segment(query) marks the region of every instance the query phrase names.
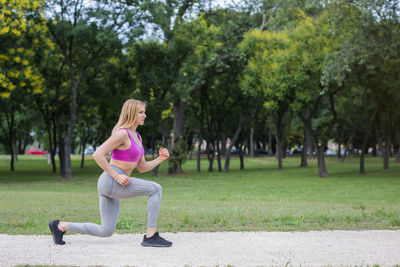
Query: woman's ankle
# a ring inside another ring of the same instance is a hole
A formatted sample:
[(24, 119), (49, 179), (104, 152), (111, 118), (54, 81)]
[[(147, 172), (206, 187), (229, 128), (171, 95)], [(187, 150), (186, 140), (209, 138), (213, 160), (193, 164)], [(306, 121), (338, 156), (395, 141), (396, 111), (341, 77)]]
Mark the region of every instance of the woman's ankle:
[(67, 222), (60, 222), (58, 225), (58, 229), (64, 232), (68, 231), (67, 230), (68, 224)]
[(146, 237), (149, 238), (153, 236), (156, 232), (156, 227), (151, 227), (153, 228), (147, 228)]

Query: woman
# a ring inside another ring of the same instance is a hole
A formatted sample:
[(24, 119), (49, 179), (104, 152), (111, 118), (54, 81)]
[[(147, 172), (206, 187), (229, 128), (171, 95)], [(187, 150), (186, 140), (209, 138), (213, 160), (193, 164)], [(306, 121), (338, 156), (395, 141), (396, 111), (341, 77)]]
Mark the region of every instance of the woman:
[[(63, 245), (65, 243), (62, 239), (65, 232), (70, 231), (102, 237), (107, 237), (112, 235), (116, 228), (117, 221), (120, 205), (120, 199), (146, 195), (149, 196), (147, 205), (148, 227), (143, 239), (142, 246), (162, 247), (169, 247), (173, 243), (161, 238), (156, 230), (157, 219), (159, 212), (162, 194), (162, 187), (157, 183), (136, 178), (128, 177), (136, 167), (140, 173), (150, 171), (169, 157), (169, 151), (165, 148), (160, 148), (159, 153), (159, 157), (152, 161), (146, 162), (140, 135), (136, 130), (139, 125), (143, 125), (146, 117), (145, 110), (145, 104), (137, 100), (131, 99), (124, 102), (119, 119), (113, 130), (112, 134), (95, 152), (92, 156), (96, 162), (104, 171), (99, 178), (98, 183), (98, 189), (100, 204), (101, 225), (90, 223), (82, 223), (62, 222), (55, 220), (49, 222), (49, 226), (52, 233), (55, 244)], [(109, 164), (105, 155), (112, 151), (112, 156)]]

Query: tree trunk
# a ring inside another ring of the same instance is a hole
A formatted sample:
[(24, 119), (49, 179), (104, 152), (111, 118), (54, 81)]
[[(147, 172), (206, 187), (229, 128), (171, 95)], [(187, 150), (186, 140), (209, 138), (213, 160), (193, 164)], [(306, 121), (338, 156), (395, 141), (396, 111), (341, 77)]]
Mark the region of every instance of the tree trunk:
[(366, 173), (365, 168), (365, 151), (368, 144), (369, 133), (368, 132), (364, 135), (361, 148), (360, 163), (360, 174), (364, 174)]
[[(64, 152), (63, 157), (65, 170), (64, 170), (65, 172), (63, 176), (63, 178), (69, 179), (73, 177), (72, 174), (71, 155), (71, 139), (67, 137), (65, 137), (64, 140)], [(71, 137), (72, 139), (72, 136)]]
[(240, 166), (240, 170), (243, 170), (244, 168), (244, 162), (242, 150), (242, 145), (240, 142), (239, 146), (239, 150)]
[(340, 160), (342, 156), (341, 153), (341, 145), (343, 141), (343, 133), (341, 124), (339, 124), (338, 129), (339, 136), (338, 141), (338, 145), (337, 158)]
[[(48, 114), (45, 115), (46, 125), (46, 129), (48, 134), (49, 148), (50, 159), (52, 164), (52, 172), (55, 173), (56, 171), (55, 158), (55, 154), (57, 145), (56, 140), (56, 127), (54, 119), (51, 119), (50, 121)], [(50, 124), (54, 125), (53, 126), (53, 133), (52, 133)]]
[(193, 134), (192, 131), (188, 130), (187, 133), (184, 134), (185, 138), (186, 145), (187, 151), (186, 149), (187, 153), (185, 153), (189, 156), (189, 160), (193, 159), (192, 158), (192, 152), (194, 144), (193, 138)]
[(400, 145), (399, 145), (397, 150), (396, 157), (396, 163), (400, 163)]
[(184, 136), (184, 112), (186, 105), (186, 103), (179, 100), (173, 104), (173, 110), (174, 115), (173, 126), (173, 134), (172, 138), (173, 138), (171, 150), (171, 158), (169, 162), (169, 173), (182, 173), (182, 161), (185, 156), (184, 154), (186, 150)]
[[(11, 155), (10, 164), (10, 170), (13, 172), (15, 170), (14, 165), (15, 158), (14, 155), (16, 151), (15, 150), (15, 143), (14, 136), (15, 138), (14, 129), (14, 124), (15, 126), (14, 117), (14, 108), (12, 104), (11, 103), (10, 119), (7, 117), (7, 121), (9, 130), (9, 142)], [(7, 113), (6, 115), (7, 116)]]
[(303, 147), (301, 155), (301, 162), (300, 167), (303, 168), (308, 167), (308, 153), (311, 148), (311, 136), (310, 132), (311, 126), (305, 119), (303, 122), (304, 134), (304, 138)]
[(194, 146), (193, 144), (190, 148), (189, 159), (190, 160), (192, 160)]
[(364, 175), (366, 173), (365, 168), (365, 153), (362, 149), (360, 156), (360, 174)]
[(28, 144), (28, 141), (24, 142), (21, 152), (21, 154), (25, 154), (26, 148)]
[(219, 145), (219, 141), (217, 141), (217, 155), (218, 171), (221, 172), (222, 172), (222, 168), (221, 157), (221, 150)]
[(63, 177), (68, 179), (73, 177), (72, 171), (71, 160), (71, 150), (72, 138), (76, 123), (77, 119), (77, 111), (78, 107), (77, 98), (77, 91), (80, 83), (86, 71), (85, 67), (80, 71), (78, 79), (76, 79), (75, 72), (71, 62), (71, 60), (68, 64), (70, 72), (71, 88), (71, 101), (72, 99), (70, 110), (70, 119), (64, 139), (64, 151), (63, 155), (64, 167), (64, 173)]
[(234, 135), (228, 148), (227, 149), (225, 159), (225, 163), (224, 172), (229, 172), (230, 158), (231, 154), (231, 150), (233, 146), (234, 143), (236, 143), (240, 133), (242, 129), (242, 125), (243, 115), (240, 116), (239, 124), (237, 130), (236, 130)]
[(389, 169), (389, 161), (390, 153), (390, 149), (386, 144), (383, 148), (383, 161), (384, 169)]
[(197, 155), (197, 167), (196, 171), (199, 172), (201, 171), (201, 149), (202, 139), (200, 136), (199, 141)]
[(250, 136), (250, 143), (249, 141), (250, 145), (249, 143), (250, 151), (250, 157), (252, 157), (252, 159), (255, 155), (254, 154), (254, 139), (253, 141), (254, 135), (254, 127), (251, 127)]
[(272, 144), (272, 129), (273, 128), (269, 127), (268, 134), (268, 155), (271, 156), (273, 155)]
[(14, 163), (15, 159), (14, 154), (15, 153), (14, 150), (15, 149), (13, 143), (14, 145), (13, 135), (13, 131), (12, 129), (8, 130), (10, 131), (9, 135), (10, 145), (9, 143), (11, 155), (9, 156), (11, 157), (10, 160), (10, 169), (13, 173), (14, 169), (15, 171), (14, 167)]
[(16, 135), (14, 130), (13, 135), (13, 142), (12, 140), (13, 154), (14, 160), (15, 162), (18, 161), (17, 151), (16, 140)]
[(58, 125), (58, 133), (59, 143), (59, 151), (58, 156), (59, 154), (60, 170), (60, 174), (63, 178), (65, 175), (65, 168), (64, 153), (65, 148), (63, 136), (63, 128), (61, 124), (59, 122)]
[(278, 170), (282, 170), (283, 169), (282, 162), (282, 152), (280, 138), (278, 136), (276, 131), (276, 156), (278, 160)]
[(341, 151), (341, 144), (339, 141), (338, 146), (337, 156), (339, 160), (342, 158)]
[[(224, 172), (229, 172), (229, 166), (230, 162), (231, 152), (227, 150), (226, 153), (225, 157), (225, 161)], [(231, 147), (230, 145), (229, 147)]]
[[(200, 107), (199, 129), (199, 137), (198, 139), (199, 141), (197, 155), (197, 167), (196, 171), (199, 173), (201, 170), (201, 148), (203, 140), (204, 134), (203, 123), (204, 125), (204, 106), (205, 98), (203, 97), (201, 97), (200, 102), (201, 106)], [(202, 92), (203, 94), (203, 89)]]
[(301, 152), (301, 159), (300, 168), (304, 168), (308, 167), (307, 155), (305, 146), (303, 144), (303, 150)]
[(282, 162), (282, 156), (283, 158), (282, 151), (281, 137), (282, 131), (282, 117), (278, 115), (277, 119), (274, 124), (275, 135), (276, 141), (276, 155), (278, 162), (278, 170), (282, 170), (283, 169)]
[(389, 152), (390, 147), (390, 143), (388, 139), (384, 141), (382, 139), (382, 135), (381, 137), (379, 126), (379, 122), (377, 122), (376, 133), (379, 148), (382, 152), (383, 164), (383, 168), (385, 169), (389, 169), (389, 160), (390, 150)]
[(364, 175), (366, 173), (365, 168), (365, 155), (364, 151), (361, 151), (360, 160), (360, 174)]
[(318, 146), (318, 153), (317, 151), (318, 157), (318, 163), (319, 177), (324, 178), (328, 177), (328, 173), (326, 167), (324, 155), (325, 148), (326, 147), (322, 144)]
[(313, 148), (313, 144), (315, 143), (313, 138), (314, 138), (312, 131), (312, 118), (310, 119), (308, 119), (306, 123), (306, 130), (307, 144), (306, 155), (306, 159), (307, 161), (308, 157), (312, 158), (314, 153), (312, 152), (314, 152)]
[(183, 136), (184, 130), (184, 111), (187, 103), (179, 101), (175, 103), (174, 102), (173, 111), (174, 115), (173, 126), (173, 130), (175, 137), (175, 139), (179, 139), (179, 137)]
[(56, 173), (57, 170), (56, 169), (55, 157), (57, 148), (57, 125), (54, 118), (54, 114), (52, 117), (53, 129), (53, 140), (51, 148), (51, 154), (50, 156), (52, 164), (52, 169), (53, 173)]
[(207, 140), (208, 153), (207, 156), (209, 163), (208, 172), (212, 172), (213, 170), (213, 165), (215, 153), (214, 152), (214, 145), (213, 141), (208, 142)]
[(391, 132), (387, 131), (385, 143), (384, 148), (384, 155), (383, 153), (384, 161), (384, 169), (389, 169), (389, 163), (391, 148), (391, 138), (390, 133)]
[(85, 137), (84, 138), (81, 145), (82, 145), (81, 158), (81, 163), (80, 168), (84, 168), (85, 156), (84, 152), (85, 150), (86, 144), (89, 138), (89, 135)]
[(327, 130), (321, 141), (321, 145), (318, 146), (318, 162), (319, 174), (321, 178), (326, 177), (328, 177), (328, 173), (326, 167), (324, 154), (325, 148), (326, 148), (328, 143), (328, 139), (332, 131), (337, 119), (337, 114), (335, 109), (334, 100), (334, 96), (337, 91), (344, 87), (339, 87), (333, 94), (329, 94), (330, 109), (331, 109), (332, 114), (332, 118), (330, 122)]
[(24, 141), (22, 140), (18, 140), (17, 143), (17, 154), (24, 154), (23, 146), (25, 145), (23, 145)]
[(226, 157), (225, 156), (226, 154), (226, 143), (227, 137), (224, 131), (223, 133), (222, 131), (221, 136), (221, 152), (222, 156)]
[(84, 147), (82, 143), (80, 145), (79, 151), (80, 149), (81, 159), (80, 168), (84, 168)]
[(64, 151), (63, 155), (64, 167), (64, 173), (63, 177), (69, 179), (73, 177), (71, 162), (71, 148), (73, 131), (74, 131), (77, 119), (77, 110), (78, 106), (77, 101), (77, 89), (80, 82), (81, 77), (76, 81), (72, 71), (72, 66), (70, 66), (71, 74), (71, 97), (72, 101), (70, 109), (70, 121), (68, 125), (66, 134), (64, 138)]

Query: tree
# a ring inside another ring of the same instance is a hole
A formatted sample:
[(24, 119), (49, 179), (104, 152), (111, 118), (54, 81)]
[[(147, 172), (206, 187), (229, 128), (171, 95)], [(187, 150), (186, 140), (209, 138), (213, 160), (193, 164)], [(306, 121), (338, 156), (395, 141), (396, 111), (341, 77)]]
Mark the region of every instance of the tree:
[(4, 135), (3, 140), (8, 144), (11, 155), (10, 168), (14, 172), (14, 162), (17, 153), (16, 142), (16, 138), (18, 129), (16, 128), (17, 118), (22, 116), (24, 111), (23, 107), (29, 103), (30, 97), (35, 94), (40, 94), (42, 91), (43, 79), (35, 63), (39, 61), (46, 47), (53, 45), (46, 35), (47, 30), (45, 24), (42, 1), (0, 1), (0, 73), (0, 97), (1, 121), (0, 126)]
[(288, 112), (290, 104), (292, 101), (293, 89), (288, 81), (290, 77), (278, 63), (284, 61), (286, 56), (285, 51), (289, 48), (288, 37), (289, 31), (282, 31), (278, 33), (267, 31), (262, 32), (258, 30), (253, 30), (245, 35), (244, 40), (241, 45), (242, 50), (249, 58), (241, 83), (241, 88), (245, 93), (254, 97), (263, 99), (264, 103), (264, 107), (271, 117), (274, 123), (275, 136), (277, 147), (278, 169), (282, 169), (282, 142), (285, 129), (285, 125), (283, 121), (288, 118)]
[(227, 55), (218, 55), (216, 52), (221, 43), (217, 42), (217, 38), (219, 31), (218, 27), (211, 25), (204, 19), (204, 14), (193, 20), (188, 14), (193, 8), (197, 4), (201, 5), (202, 1), (194, 1), (186, 0), (184, 1), (143, 1), (143, 6), (151, 15), (149, 20), (155, 27), (161, 31), (162, 41), (166, 44), (170, 66), (167, 70), (170, 76), (169, 93), (170, 93), (169, 102), (172, 103), (173, 123), (172, 137), (170, 150), (169, 172), (182, 172), (182, 162), (186, 153), (186, 143), (184, 133), (184, 117), (186, 106), (189, 100), (211, 77), (217, 75), (223, 60), (227, 58)]

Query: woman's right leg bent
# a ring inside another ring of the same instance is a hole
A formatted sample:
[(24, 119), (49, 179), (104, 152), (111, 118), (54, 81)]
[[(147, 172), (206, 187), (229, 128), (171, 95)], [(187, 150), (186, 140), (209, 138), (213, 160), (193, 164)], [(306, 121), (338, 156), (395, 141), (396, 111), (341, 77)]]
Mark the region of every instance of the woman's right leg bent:
[(67, 230), (70, 231), (102, 237), (109, 237), (115, 232), (119, 212), (120, 204), (120, 199), (116, 199), (112, 198), (99, 194), (99, 200), (101, 221), (101, 225), (96, 224), (92, 223), (75, 223), (69, 222)]
[(116, 228), (117, 222), (120, 206), (120, 198), (111, 198), (110, 194), (114, 185), (114, 180), (107, 172), (103, 172), (98, 181), (99, 202), (101, 221), (101, 225), (96, 224), (92, 223), (68, 223), (67, 230), (70, 231), (102, 237), (107, 237), (112, 235)]

